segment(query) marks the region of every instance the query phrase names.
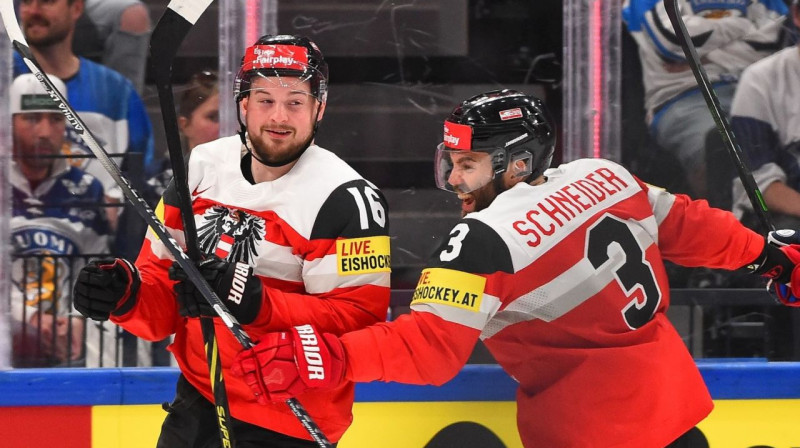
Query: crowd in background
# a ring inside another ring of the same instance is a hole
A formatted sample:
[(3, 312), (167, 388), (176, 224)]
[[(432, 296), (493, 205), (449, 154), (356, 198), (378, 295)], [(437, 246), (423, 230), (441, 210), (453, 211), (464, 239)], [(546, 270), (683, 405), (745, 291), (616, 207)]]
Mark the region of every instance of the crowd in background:
[[(13, 333), (13, 366), (65, 366), (170, 365), (170, 358), (163, 349), (166, 342), (151, 344), (138, 340), (110, 323), (86, 322), (70, 305), (75, 272), (91, 258), (112, 253), (135, 258), (144, 238), (145, 224), (124, 203), (121, 190), (93, 156), (90, 149), (69, 125), (18, 55), (14, 56), (14, 80), (10, 89), (13, 135), (11, 240), (14, 251), (10, 305)], [(153, 126), (142, 99), (151, 24), (149, 7), (138, 0), (22, 0), (16, 4), (22, 30), (39, 64), (74, 108), (102, 146), (151, 206), (155, 206), (171, 176), (168, 163), (154, 148)], [(187, 85), (176, 89), (180, 128), (187, 153), (198, 144), (218, 137), (218, 99), (215, 72), (202, 71)]]

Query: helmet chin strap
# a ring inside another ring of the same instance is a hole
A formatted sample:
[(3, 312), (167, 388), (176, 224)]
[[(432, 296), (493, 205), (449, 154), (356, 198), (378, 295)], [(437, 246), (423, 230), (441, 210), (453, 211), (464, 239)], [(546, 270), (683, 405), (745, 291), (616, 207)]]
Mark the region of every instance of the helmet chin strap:
[(318, 105), (313, 129), (310, 136), (299, 151), (289, 159), (278, 163), (273, 162), (269, 162), (260, 158), (251, 148), (247, 141), (246, 134), (246, 128), (241, 119), (240, 110), (237, 102), (237, 119), (240, 125), (240, 129), (237, 133), (240, 137), (242, 143), (253, 158), (263, 165), (271, 167), (282, 167), (295, 161), (301, 157), (305, 151), (309, 148), (313, 141), (317, 131), (320, 122), (319, 115), (322, 103), (318, 101)]

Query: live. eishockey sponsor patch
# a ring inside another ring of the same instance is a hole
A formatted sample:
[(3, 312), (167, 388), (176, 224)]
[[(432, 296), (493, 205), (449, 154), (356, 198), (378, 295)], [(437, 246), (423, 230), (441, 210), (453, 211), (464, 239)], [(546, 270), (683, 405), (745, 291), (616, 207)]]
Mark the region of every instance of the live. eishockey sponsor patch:
[(375, 236), (373, 237), (342, 239), (336, 241), (337, 263), (337, 271), (339, 275), (351, 275), (382, 272), (391, 272), (390, 240), (388, 236)]

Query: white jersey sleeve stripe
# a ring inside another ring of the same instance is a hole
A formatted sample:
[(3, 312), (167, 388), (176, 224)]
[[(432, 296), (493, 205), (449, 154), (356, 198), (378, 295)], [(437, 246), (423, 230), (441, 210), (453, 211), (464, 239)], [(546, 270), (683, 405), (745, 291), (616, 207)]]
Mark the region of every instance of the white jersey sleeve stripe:
[(490, 318), (495, 315), (501, 304), (499, 297), (483, 293), (480, 309), (477, 313), (473, 311), (456, 307), (427, 302), (413, 303), (411, 309), (416, 312), (428, 312), (434, 314), (447, 321), (457, 323), (478, 330), (483, 330)]
[(386, 272), (367, 273), (356, 275), (339, 275), (337, 271), (337, 254), (331, 254), (315, 260), (307, 261), (304, 266), (305, 271), (302, 277), (305, 283), (306, 291), (310, 294), (320, 294), (331, 291), (337, 288), (343, 288), (370, 285), (390, 287), (390, 274)]
[(654, 216), (658, 225), (662, 223), (669, 213), (674, 203), (675, 198), (672, 194), (661, 188), (648, 185), (648, 189), (647, 193), (648, 199), (652, 207)]

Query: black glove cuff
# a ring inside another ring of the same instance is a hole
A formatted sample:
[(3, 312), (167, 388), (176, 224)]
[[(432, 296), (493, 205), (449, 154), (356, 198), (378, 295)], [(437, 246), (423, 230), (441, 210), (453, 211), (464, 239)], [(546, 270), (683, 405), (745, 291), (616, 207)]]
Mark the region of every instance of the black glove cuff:
[(762, 276), (776, 281), (780, 283), (789, 283), (791, 278), (791, 274), (795, 265), (781, 249), (771, 244), (765, 244), (764, 251), (752, 262), (742, 268), (754, 274)]
[(138, 293), (141, 283), (139, 272), (135, 265), (124, 259), (117, 259), (114, 268), (114, 281), (123, 287), (127, 286), (127, 291), (120, 301), (118, 307), (110, 313), (115, 316), (122, 316), (131, 310), (134, 306), (138, 298)]
[(260, 312), (262, 300), (262, 286), (261, 281), (254, 273), (253, 268), (246, 263), (236, 262), (229, 265), (227, 270), (221, 277), (217, 291), (220, 299), (238, 321), (242, 324), (248, 324), (254, 321)]

